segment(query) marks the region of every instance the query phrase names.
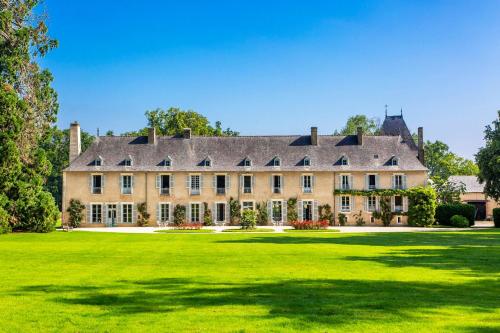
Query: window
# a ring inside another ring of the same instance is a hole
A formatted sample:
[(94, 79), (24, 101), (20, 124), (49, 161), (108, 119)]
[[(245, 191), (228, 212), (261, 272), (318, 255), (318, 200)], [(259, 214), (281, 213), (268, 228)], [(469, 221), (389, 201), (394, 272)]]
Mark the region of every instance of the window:
[(371, 190), (376, 189), (377, 185), (376, 187), (377, 180), (376, 182), (376, 175), (368, 175), (368, 189)]
[(124, 194), (132, 194), (132, 181), (133, 183), (132, 176), (130, 175), (121, 175), (121, 193)]
[(163, 162), (163, 166), (168, 167), (170, 167), (172, 165), (172, 161), (170, 157), (167, 157)]
[(124, 166), (131, 166), (132, 164), (132, 160), (128, 158), (129, 159), (125, 159), (124, 162)]
[(375, 223), (375, 219), (372, 215), (370, 218), (370, 223)]
[(280, 200), (278, 201), (273, 201), (272, 204), (272, 220), (275, 222), (281, 222), (282, 220), (282, 201)]
[(242, 210), (254, 210), (254, 202), (252, 201), (243, 201), (242, 204)]
[(280, 158), (278, 157), (274, 157), (273, 162), (272, 160), (272, 165), (276, 167), (280, 166), (281, 164)]
[(226, 192), (226, 176), (224, 175), (217, 175), (215, 176), (216, 186), (216, 194), (220, 195), (224, 195)]
[(397, 212), (402, 212), (403, 210), (403, 197), (401, 196), (395, 196), (394, 199), (394, 211)]
[(243, 163), (245, 167), (251, 167), (252, 163), (250, 159), (246, 158), (245, 157), (244, 163)]
[(252, 175), (243, 175), (243, 193), (252, 193)]
[(211, 167), (212, 163), (211, 165), (211, 160), (210, 158), (206, 158), (203, 162), (202, 165), (205, 167)]
[(305, 157), (303, 160), (303, 165), (305, 166), (309, 166), (311, 165), (311, 161), (309, 157)]
[(390, 161), (390, 165), (395, 166), (399, 165), (398, 164), (398, 159), (396, 157), (392, 157)]
[(313, 202), (311, 201), (302, 201), (302, 217), (303, 221), (312, 221), (313, 219)]
[(272, 178), (272, 185), (273, 193), (277, 194), (282, 192), (282, 176), (280, 175), (273, 175)]
[(402, 217), (401, 216), (397, 216), (397, 224), (401, 224), (402, 222)]
[(101, 175), (92, 175), (91, 186), (91, 193), (94, 194), (101, 194), (102, 192), (102, 180), (103, 176)]
[(405, 189), (406, 186), (405, 181), (405, 176), (403, 175), (394, 175), (393, 178), (393, 188), (396, 189)]
[(193, 195), (199, 195), (201, 192), (201, 186), (200, 182), (201, 176), (199, 175), (191, 175), (190, 178), (190, 194)]
[(91, 223), (103, 223), (102, 216), (102, 205), (100, 204), (92, 204), (91, 207)]
[(165, 195), (170, 195), (170, 183), (171, 179), (169, 178), (172, 176), (168, 175), (160, 175), (160, 194)]
[(102, 164), (102, 159), (100, 156), (98, 157), (94, 160), (94, 166), (101, 166)]
[(312, 175), (303, 175), (302, 178), (302, 189), (304, 193), (312, 193), (312, 186), (313, 188), (312, 181)]
[(343, 212), (349, 212), (350, 210), (350, 197), (348, 196), (341, 196), (341, 205), (340, 210)]
[(376, 197), (374, 196), (370, 196), (366, 198), (367, 202), (367, 211), (374, 212), (372, 211), (376, 211)]
[(170, 217), (170, 204), (168, 203), (160, 203), (159, 206), (159, 221), (162, 222), (168, 222)]
[(122, 204), (122, 223), (133, 223), (133, 219), (132, 214), (133, 210), (133, 206), (134, 205), (126, 203), (128, 204)]
[(216, 222), (224, 222), (226, 219), (225, 215), (226, 211), (226, 204), (224, 203), (216, 203)]
[(199, 223), (200, 221), (200, 204), (198, 203), (191, 203), (190, 208), (190, 222), (193, 223)]
[(341, 157), (340, 161), (340, 165), (345, 166), (347, 166), (349, 163), (347, 157), (343, 156), (344, 157)]
[(349, 175), (341, 175), (341, 189), (343, 190), (347, 190), (351, 189), (351, 176)]

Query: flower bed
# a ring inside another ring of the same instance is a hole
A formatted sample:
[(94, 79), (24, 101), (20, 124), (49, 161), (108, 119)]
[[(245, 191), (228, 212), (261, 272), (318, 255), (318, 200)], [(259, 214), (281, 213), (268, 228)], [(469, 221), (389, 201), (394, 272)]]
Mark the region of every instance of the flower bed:
[(202, 228), (202, 223), (185, 223), (175, 227), (175, 229), (186, 230), (197, 230)]
[(327, 229), (330, 223), (326, 220), (321, 220), (319, 221), (294, 221), (289, 224), (295, 229), (300, 230), (310, 230)]

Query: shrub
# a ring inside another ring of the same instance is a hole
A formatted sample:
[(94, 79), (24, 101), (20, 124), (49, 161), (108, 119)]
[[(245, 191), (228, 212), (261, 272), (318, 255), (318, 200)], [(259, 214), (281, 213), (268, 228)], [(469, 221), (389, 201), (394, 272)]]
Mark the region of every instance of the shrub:
[(138, 226), (144, 227), (142, 226), (147, 226), (149, 222), (150, 215), (147, 211), (147, 206), (145, 202), (144, 202), (137, 204), (137, 210), (139, 214), (138, 213), (137, 222)]
[(177, 204), (174, 208), (173, 215), (173, 222), (175, 226), (180, 226), (184, 224), (185, 224), (186, 211), (186, 207), (182, 205)]
[(0, 234), (8, 233), (12, 230), (11, 229), (9, 222), (9, 215), (6, 210), (1, 207), (0, 208)]
[(266, 202), (261, 202), (263, 203), (258, 203), (256, 204), (257, 218), (257, 224), (261, 226), (268, 225), (268, 215)]
[(183, 223), (179, 225), (176, 225), (175, 229), (188, 230), (197, 230), (202, 228), (202, 224), (200, 223)]
[(312, 230), (327, 229), (329, 225), (329, 221), (325, 220), (320, 220), (318, 221), (294, 221), (289, 224), (295, 229), (302, 230)]
[(347, 216), (344, 214), (343, 213), (339, 213), (338, 216), (338, 221), (340, 226), (345, 226), (347, 222)]
[(69, 205), (67, 209), (67, 211), (69, 214), (68, 223), (73, 227), (79, 227), (84, 216), (83, 215), (83, 211), (85, 207), (81, 202), (80, 200), (76, 199), (70, 199)]
[(287, 221), (295, 221), (298, 219), (297, 206), (297, 198), (289, 198), (287, 201)]
[(231, 196), (229, 200), (230, 216), (230, 224), (233, 225), (238, 225), (240, 221), (241, 215), (241, 206), (238, 200), (234, 200)]
[(205, 202), (203, 203), (204, 207), (203, 224), (206, 226), (210, 226), (214, 224), (212, 218), (212, 211), (208, 207), (208, 203)]
[(473, 205), (457, 203), (452, 204), (446, 204), (438, 205), (436, 209), (435, 217), (439, 224), (444, 225), (451, 225), (451, 217), (455, 215), (460, 215), (467, 218), (469, 225), (473, 225), (475, 216), (475, 208)]
[(366, 223), (365, 222), (362, 215), (362, 211), (360, 210), (358, 214), (354, 214), (355, 221), (357, 226), (362, 226)]
[(452, 226), (459, 228), (464, 228), (469, 227), (469, 221), (464, 217), (460, 215), (453, 215), (450, 220)]
[(409, 202), (408, 213), (408, 224), (411, 226), (429, 226), (435, 223), (436, 201), (436, 191), (432, 187), (428, 186), (426, 187), (417, 187), (410, 189), (407, 193)]
[(257, 221), (257, 214), (255, 211), (251, 210), (244, 210), (242, 213), (240, 224), (241, 224), (242, 229), (254, 229), (256, 225)]
[(333, 226), (335, 223), (334, 215), (332, 211), (331, 207), (329, 204), (326, 204), (318, 206), (319, 220), (327, 220), (329, 223), (329, 225)]
[(494, 224), (496, 228), (500, 228), (500, 208), (494, 208), (493, 211), (493, 218)]
[(32, 190), (28, 188), (24, 188), (19, 191), (22, 195), (15, 203), (18, 214), (18, 223), (15, 224), (15, 229), (20, 230), (34, 232), (41, 232), (43, 233), (55, 230), (55, 226), (60, 217), (60, 213), (51, 194), (47, 192), (43, 191)]
[(380, 196), (380, 210), (378, 211), (374, 211), (372, 215), (374, 218), (379, 219), (381, 220), (384, 226), (389, 226), (395, 214), (391, 210), (390, 197), (386, 196), (382, 196), (381, 198)]

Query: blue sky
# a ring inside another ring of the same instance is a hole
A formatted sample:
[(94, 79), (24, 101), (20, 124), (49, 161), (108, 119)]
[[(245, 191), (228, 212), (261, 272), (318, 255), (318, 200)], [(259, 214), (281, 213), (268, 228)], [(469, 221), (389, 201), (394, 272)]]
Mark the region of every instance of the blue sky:
[(61, 44), (42, 61), (53, 72), (60, 103), (58, 126), (67, 127), (70, 121), (78, 120), (84, 130), (95, 133), (97, 126), (102, 132), (111, 129), (118, 133), (146, 126), (144, 110), (174, 106), (194, 110), (245, 134), (299, 134), (308, 132), (310, 126), (318, 126), (320, 134), (329, 134), (342, 126), (350, 115), (362, 114), (383, 119), (384, 105), (389, 104), (389, 114), (399, 113), (401, 108), (411, 130), (423, 125), (426, 139), (445, 141), (457, 153), (470, 158), (482, 144), (484, 126), (493, 120), (500, 105), (500, 1), (166, 1), (76, 1), (46, 0), (41, 8), (48, 16), (49, 31)]

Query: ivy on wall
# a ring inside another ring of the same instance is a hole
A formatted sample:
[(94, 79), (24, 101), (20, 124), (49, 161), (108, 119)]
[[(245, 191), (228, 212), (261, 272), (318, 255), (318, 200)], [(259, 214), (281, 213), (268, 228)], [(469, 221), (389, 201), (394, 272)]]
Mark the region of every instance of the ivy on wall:
[(408, 196), (410, 190), (406, 189), (407, 190), (397, 189), (386, 189), (364, 190), (347, 190), (335, 189), (334, 192), (335, 195), (344, 195), (363, 196), (367, 197), (374, 196), (386, 197), (391, 196)]

